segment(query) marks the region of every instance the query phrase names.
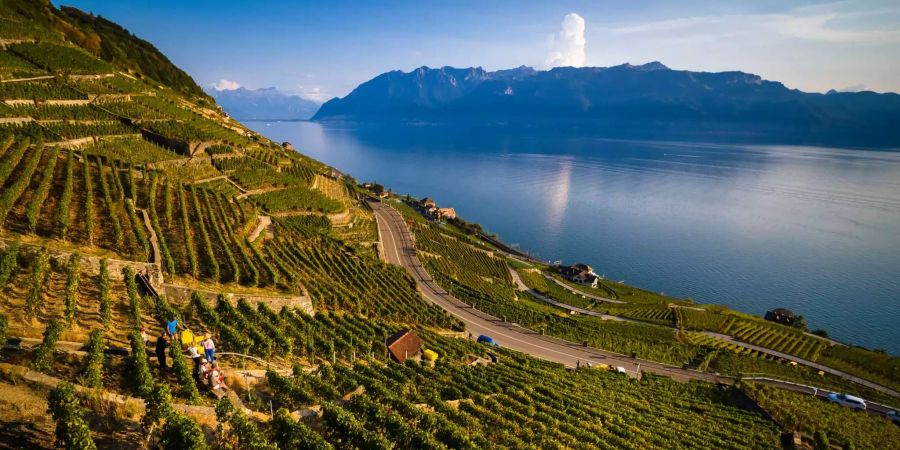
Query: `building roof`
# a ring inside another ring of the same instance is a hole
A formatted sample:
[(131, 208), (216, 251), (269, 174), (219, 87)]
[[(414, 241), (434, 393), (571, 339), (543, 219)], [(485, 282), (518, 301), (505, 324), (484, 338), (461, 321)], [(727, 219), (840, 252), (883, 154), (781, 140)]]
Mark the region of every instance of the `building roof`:
[(776, 308), (770, 311), (771, 313), (783, 316), (789, 317), (793, 317), (795, 315), (792, 311), (785, 308)]
[(389, 337), (386, 343), (388, 350), (395, 361), (402, 363), (407, 359), (416, 355), (419, 353), (424, 343), (424, 341), (416, 335), (414, 331), (408, 329), (404, 329)]

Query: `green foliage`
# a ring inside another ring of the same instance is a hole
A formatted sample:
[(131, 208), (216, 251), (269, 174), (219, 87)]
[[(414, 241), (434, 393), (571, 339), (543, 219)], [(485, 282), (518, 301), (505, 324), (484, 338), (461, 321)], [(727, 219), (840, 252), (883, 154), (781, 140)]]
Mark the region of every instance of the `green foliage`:
[(43, 339), (40, 345), (36, 348), (31, 366), (34, 370), (47, 373), (51, 368), (54, 358), (56, 344), (63, 329), (63, 325), (54, 319), (48, 322), (43, 334)]
[(6, 218), (18, 199), (24, 192), (29, 185), (32, 177), (41, 159), (43, 152), (43, 143), (38, 143), (25, 163), (24, 167), (18, 174), (12, 184), (0, 192), (0, 227), (4, 224)]
[(107, 61), (161, 83), (187, 95), (206, 98), (206, 95), (188, 74), (174, 65), (150, 43), (135, 36), (119, 25), (100, 16), (85, 13), (75, 8), (63, 7), (59, 10), (58, 15), (74, 25), (84, 39), (79, 39), (69, 36), (73, 41)]
[(139, 395), (145, 397), (151, 394), (154, 384), (153, 377), (150, 371), (146, 348), (144, 341), (138, 331), (132, 331), (128, 334), (131, 347), (131, 356), (130, 360), (133, 371), (132, 372), (133, 378), (131, 378)]
[[(107, 208), (108, 216), (109, 220), (114, 232), (114, 243), (115, 248), (123, 248), (125, 241), (124, 233), (118, 212), (119, 211), (118, 204), (113, 198), (111, 189), (107, 179), (108, 179), (103, 162), (101, 158), (97, 158), (97, 168), (99, 176), (102, 195)], [(115, 179), (116, 178), (115, 169), (113, 169), (112, 176)]]
[(108, 261), (104, 258), (100, 259), (99, 280), (99, 291), (100, 313), (101, 321), (105, 328), (109, 328), (111, 320), (112, 306), (112, 301), (110, 291), (110, 280), (108, 270)]
[(200, 404), (202, 400), (186, 358), (184, 354), (179, 340), (174, 339), (169, 347), (172, 360), (172, 367), (178, 381), (180, 388), (178, 393), (192, 404)]
[(885, 418), (857, 412), (838, 405), (829, 403), (812, 396), (751, 383), (744, 383), (743, 389), (751, 398), (772, 415), (774, 419), (790, 430), (801, 431), (808, 434), (821, 433), (820, 442), (827, 440), (839, 442), (850, 442), (861, 448), (882, 449), (893, 448), (900, 439), (900, 429)]
[(83, 373), (83, 384), (88, 387), (93, 388), (100, 388), (103, 384), (104, 351), (106, 346), (104, 332), (99, 329), (93, 329), (89, 335), (88, 348), (88, 353), (85, 366)]
[(190, 219), (188, 213), (188, 208), (184, 189), (178, 189), (179, 199), (179, 203), (181, 207), (181, 215), (184, 243), (188, 257), (190, 270), (190, 274), (195, 278), (200, 279), (200, 273), (198, 259), (192, 233)]
[(86, 137), (130, 135), (137, 133), (136, 129), (121, 122), (117, 121), (89, 122), (88, 123), (76, 122), (51, 122), (41, 125), (49, 134), (43, 133), (48, 139), (59, 137), (63, 139), (77, 139)]
[(84, 192), (83, 211), (84, 223), (87, 235), (89, 245), (93, 246), (95, 234), (94, 225), (94, 218), (95, 214), (94, 207), (94, 199), (93, 182), (91, 174), (91, 167), (88, 156), (84, 156), (83, 172)]
[(159, 181), (158, 173), (151, 173), (151, 184), (149, 194), (149, 211), (152, 225), (155, 232), (160, 250), (162, 261), (159, 262), (167, 273), (171, 274), (175, 274), (175, 262), (170, 253), (168, 245), (159, 222), (159, 216), (157, 212), (157, 192)]
[(78, 105), (44, 104), (26, 104), (12, 106), (15, 112), (15, 117), (30, 117), (36, 120), (81, 120), (106, 121), (116, 119), (108, 113), (90, 104)]
[(44, 100), (86, 100), (88, 96), (59, 81), (41, 81), (39, 82), (26, 82), (0, 83), (0, 99)]
[(0, 348), (6, 344), (8, 336), (8, 319), (6, 315), (0, 313)]
[(65, 170), (65, 178), (63, 191), (60, 197), (57, 205), (56, 216), (57, 230), (61, 239), (65, 239), (67, 234), (70, 223), (70, 204), (73, 196), (74, 182), (74, 167), (75, 163), (74, 156), (74, 150), (69, 149)]
[(15, 241), (8, 246), (0, 259), (0, 291), (2, 291), (14, 274), (17, 268), (19, 267), (18, 260), (19, 251), (21, 247), (21, 242)]
[(87, 450), (96, 449), (91, 434), (89, 426), (83, 416), (83, 412), (76, 394), (74, 385), (62, 380), (50, 394), (48, 400), (48, 409), (56, 423), (55, 433), (58, 446), (68, 450)]
[[(197, 213), (197, 223), (199, 227), (203, 243), (203, 248), (206, 255), (206, 262), (208, 262), (209, 276), (217, 283), (220, 279), (220, 270), (218, 261), (207, 229), (206, 220), (203, 214)], [(195, 186), (191, 184), (190, 189), (190, 195), (194, 211), (200, 212), (201, 210)]]
[(107, 63), (77, 48), (42, 42), (36, 43), (19, 43), (8, 45), (6, 49), (44, 69), (52, 72), (70, 74), (92, 74), (113, 72), (113, 67)]
[(264, 252), (283, 274), (286, 284), (299, 283), (305, 288), (319, 310), (341, 310), (390, 318), (395, 321), (461, 328), (458, 321), (452, 318), (442, 309), (425, 301), (417, 292), (415, 282), (405, 270), (373, 259), (357, 257), (334, 242), (324, 238), (303, 239), (301, 235), (280, 229), (279, 236), (273, 241), (269, 241), (264, 248)]
[(0, 185), (4, 185), (24, 155), (30, 143), (28, 138), (17, 140), (11, 151), (8, 152), (4, 151), (3, 158), (0, 162)]
[(197, 422), (172, 407), (172, 397), (168, 387), (162, 384), (157, 384), (148, 396), (146, 413), (142, 421), (145, 430), (151, 431), (164, 420), (158, 443), (160, 448), (168, 450), (205, 450), (209, 448), (203, 431)]
[(892, 356), (884, 352), (868, 350), (860, 347), (850, 347), (839, 345), (834, 345), (827, 348), (819, 361), (829, 366), (900, 390), (900, 357)]
[(125, 266), (123, 269), (123, 278), (126, 286), (126, 290), (129, 302), (131, 324), (132, 330), (139, 330), (141, 326), (141, 302), (137, 287), (134, 270), (129, 266)]
[[(226, 449), (243, 450), (277, 450), (278, 446), (268, 440), (267, 436), (241, 411), (235, 408), (228, 398), (221, 398), (216, 405), (216, 416), (219, 423), (217, 433), (221, 446)], [(228, 424), (227, 430), (223, 424)]]
[(732, 335), (739, 340), (752, 344), (793, 355), (812, 361), (816, 361), (821, 353), (827, 346), (826, 341), (819, 338), (809, 336), (804, 334), (800, 331), (789, 327), (760, 320), (751, 320), (732, 318), (724, 328), (723, 333)]
[(50, 255), (48, 249), (45, 247), (39, 251), (32, 264), (32, 269), (28, 291), (25, 302), (25, 316), (30, 319), (35, 317), (41, 304), (44, 285), (50, 269)]
[(290, 187), (282, 190), (264, 193), (250, 197), (252, 201), (269, 212), (298, 211), (329, 213), (342, 211), (343, 207), (340, 202), (329, 198), (318, 191), (302, 187)]
[(81, 274), (79, 258), (81, 258), (77, 252), (71, 255), (68, 261), (67, 268), (67, 275), (65, 289), (65, 317), (67, 325), (71, 327), (75, 320), (78, 310), (78, 304), (79, 294), (78, 292)]
[(340, 406), (326, 403), (322, 405), (322, 417), (327, 426), (333, 430), (331, 438), (338, 442), (346, 443), (347, 445), (359, 448), (374, 449), (389, 449), (393, 448), (392, 443), (382, 436), (365, 428), (364, 424), (357, 420), (352, 413)]
[(296, 421), (293, 419), (287, 409), (281, 408), (276, 412), (271, 424), (272, 433), (274, 440), (280, 448), (285, 449), (310, 450), (330, 450), (335, 447), (329, 443), (320, 435), (304, 424)]
[(49, 152), (47, 163), (44, 167), (42, 172), (40, 181), (29, 202), (27, 207), (26, 214), (29, 232), (34, 233), (36, 229), (40, 215), (41, 210), (48, 196), (53, 181), (55, 170), (59, 157), (60, 151), (59, 147), (53, 147)]
[(111, 160), (117, 160), (136, 165), (172, 160), (183, 159), (184, 157), (162, 147), (153, 144), (139, 137), (121, 137), (123, 138), (107, 139), (102, 140), (87, 146), (84, 150), (85, 154), (93, 155)]

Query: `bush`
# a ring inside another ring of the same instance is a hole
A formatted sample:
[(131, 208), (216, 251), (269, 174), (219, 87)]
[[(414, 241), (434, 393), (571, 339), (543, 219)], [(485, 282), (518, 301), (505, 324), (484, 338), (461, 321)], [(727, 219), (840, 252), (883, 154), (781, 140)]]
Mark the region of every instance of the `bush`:
[(32, 364), (32, 369), (42, 372), (47, 372), (51, 368), (55, 352), (56, 344), (63, 329), (62, 325), (54, 319), (50, 321), (44, 331), (42, 343), (37, 347)]
[(40, 306), (44, 286), (50, 267), (50, 257), (48, 249), (45, 246), (37, 255), (32, 267), (32, 271), (29, 288), (25, 303), (25, 314), (27, 318), (34, 318)]
[(76, 395), (74, 385), (62, 380), (50, 394), (48, 401), (48, 409), (56, 423), (56, 432), (57, 446), (70, 450), (87, 450), (96, 449), (88, 424), (84, 419), (82, 409)]
[(150, 371), (148, 359), (145, 344), (139, 332), (133, 330), (129, 335), (131, 347), (131, 363), (133, 370), (133, 379), (137, 392), (143, 397), (150, 395), (153, 389), (153, 377)]
[(87, 387), (96, 388), (102, 387), (103, 381), (102, 379), (104, 359), (105, 339), (103, 331), (99, 329), (93, 329), (89, 336), (88, 353), (85, 368), (83, 375), (84, 383)]
[(103, 257), (100, 261), (100, 270), (99, 281), (100, 311), (101, 321), (106, 328), (109, 327), (111, 320), (111, 309), (112, 303), (110, 291), (110, 282), (108, 270), (108, 261)]
[(81, 272), (80, 270), (79, 257), (79, 253), (73, 253), (70, 257), (67, 266), (67, 278), (65, 288), (65, 316), (67, 325), (71, 326), (75, 320), (78, 310), (78, 300), (79, 296), (78, 292)]
[(335, 448), (320, 435), (304, 424), (296, 421), (285, 408), (281, 408), (276, 412), (271, 424), (272, 434), (279, 447), (285, 449), (312, 450), (330, 450)]
[(172, 367), (180, 386), (180, 394), (192, 404), (200, 404), (202, 400), (191, 371), (188, 365), (187, 359), (182, 351), (181, 345), (179, 339), (174, 339), (170, 346), (170, 354), (172, 358)]
[(18, 266), (17, 259), (21, 244), (17, 241), (9, 245), (0, 260), (0, 290), (3, 289), (11, 278)]
[[(241, 411), (236, 409), (232, 403), (226, 398), (221, 398), (216, 405), (216, 416), (219, 423), (217, 431), (222, 446), (227, 449), (254, 450), (276, 450), (279, 448), (273, 443), (269, 442), (266, 435)], [(224, 424), (228, 424), (228, 430), (226, 431)]]
[(159, 437), (159, 447), (164, 449), (181, 450), (205, 450), (209, 448), (202, 429), (195, 421), (172, 408), (172, 400), (170, 391), (165, 385), (159, 384), (153, 388), (147, 400), (147, 406), (145, 415), (142, 422), (146, 432), (151, 433), (161, 420), (165, 421)]

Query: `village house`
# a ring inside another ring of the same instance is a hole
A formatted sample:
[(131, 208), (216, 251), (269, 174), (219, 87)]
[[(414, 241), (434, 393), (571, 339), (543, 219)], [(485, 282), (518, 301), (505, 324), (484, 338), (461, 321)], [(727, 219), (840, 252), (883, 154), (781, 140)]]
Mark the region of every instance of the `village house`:
[(386, 343), (391, 359), (399, 363), (403, 363), (408, 359), (419, 360), (421, 359), (424, 342), (414, 331), (407, 329), (403, 329), (388, 338)]
[(569, 266), (557, 266), (557, 272), (566, 279), (574, 282), (596, 288), (601, 278), (594, 273), (592, 267), (586, 264), (579, 263)]
[(795, 324), (797, 319), (795, 314), (790, 310), (783, 308), (777, 308), (766, 312), (765, 317), (764, 315), (765, 320), (774, 322), (779, 323), (785, 325), (792, 326)]
[(437, 208), (437, 215), (439, 219), (445, 219), (443, 220), (451, 219), (455, 219), (457, 216), (455, 209), (451, 207), (447, 207), (443, 208)]

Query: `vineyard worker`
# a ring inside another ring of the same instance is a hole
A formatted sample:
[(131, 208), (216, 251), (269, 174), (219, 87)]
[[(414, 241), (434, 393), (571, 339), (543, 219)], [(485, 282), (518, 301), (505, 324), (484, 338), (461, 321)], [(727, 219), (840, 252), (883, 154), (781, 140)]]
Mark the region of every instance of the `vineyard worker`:
[(169, 322), (168, 321), (166, 325), (168, 333), (171, 337), (175, 337), (177, 332), (178, 322), (177, 318), (173, 317), (172, 317)]
[(188, 353), (194, 364), (195, 376), (199, 371), (199, 367), (201, 363), (201, 356), (195, 346), (188, 346)]
[(205, 358), (211, 362), (215, 360), (214, 354), (215, 346), (213, 341), (210, 335), (207, 335), (201, 344), (202, 344), (204, 348)]
[(168, 337), (164, 331), (157, 339), (156, 344), (155, 350), (156, 354), (161, 370), (166, 370), (168, 369), (166, 361), (166, 350), (168, 343)]

